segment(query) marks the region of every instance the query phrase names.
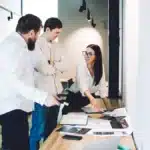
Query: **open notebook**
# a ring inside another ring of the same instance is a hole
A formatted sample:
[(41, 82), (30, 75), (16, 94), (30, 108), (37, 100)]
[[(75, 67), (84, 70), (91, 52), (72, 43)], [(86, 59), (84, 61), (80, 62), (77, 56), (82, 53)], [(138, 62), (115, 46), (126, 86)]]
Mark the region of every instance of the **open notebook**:
[(88, 115), (84, 113), (68, 113), (67, 115), (63, 115), (60, 121), (60, 124), (69, 125), (86, 125), (88, 121)]

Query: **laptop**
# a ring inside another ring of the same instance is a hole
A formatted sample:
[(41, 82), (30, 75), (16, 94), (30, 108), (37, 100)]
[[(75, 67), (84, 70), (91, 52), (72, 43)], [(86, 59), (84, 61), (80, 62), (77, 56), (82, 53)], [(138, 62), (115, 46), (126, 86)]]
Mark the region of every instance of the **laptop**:
[(97, 140), (93, 142), (89, 143), (88, 143), (84, 146), (83, 150), (117, 150), (117, 148), (120, 142), (120, 137), (115, 136), (113, 137), (109, 137), (111, 138)]

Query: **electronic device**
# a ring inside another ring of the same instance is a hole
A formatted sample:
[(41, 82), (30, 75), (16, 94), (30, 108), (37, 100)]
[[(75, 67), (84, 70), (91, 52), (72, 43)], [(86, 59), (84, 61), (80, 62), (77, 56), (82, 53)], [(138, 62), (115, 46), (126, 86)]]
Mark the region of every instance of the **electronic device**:
[(85, 134), (91, 130), (90, 128), (84, 128), (72, 127), (64, 126), (60, 128), (56, 131), (60, 132), (64, 132), (71, 133), (80, 134), (84, 135)]
[(82, 138), (82, 136), (78, 136), (70, 135), (65, 135), (61, 138), (69, 140), (81, 140)]

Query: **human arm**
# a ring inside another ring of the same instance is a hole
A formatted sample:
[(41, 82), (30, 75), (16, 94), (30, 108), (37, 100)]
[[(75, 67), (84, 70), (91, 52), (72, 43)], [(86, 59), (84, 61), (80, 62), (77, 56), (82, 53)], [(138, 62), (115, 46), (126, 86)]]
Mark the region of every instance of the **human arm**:
[(76, 77), (78, 86), (82, 95), (88, 97), (89, 100), (91, 104), (96, 110), (100, 110), (100, 108), (98, 104), (96, 99), (95, 99), (91, 93), (89, 85), (88, 74), (86, 66), (86, 64), (81, 64), (77, 66), (77, 72)]

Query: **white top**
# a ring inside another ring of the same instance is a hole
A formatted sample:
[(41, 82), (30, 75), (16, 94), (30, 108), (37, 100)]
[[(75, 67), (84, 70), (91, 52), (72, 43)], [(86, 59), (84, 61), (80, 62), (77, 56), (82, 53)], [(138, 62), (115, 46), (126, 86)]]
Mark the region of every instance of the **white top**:
[(36, 70), (34, 74), (35, 76), (35, 85), (36, 87), (45, 91), (49, 93), (49, 95), (55, 95), (61, 93), (63, 89), (62, 85), (59, 78), (57, 74), (58, 72), (56, 71), (57, 69), (56, 63), (54, 66), (48, 63), (48, 60), (55, 61), (55, 57), (52, 52), (51, 45), (51, 43), (46, 41), (48, 40), (41, 36), (37, 41), (36, 45), (36, 49), (34, 53), (31, 54), (38, 53), (34, 57), (36, 56), (37, 62), (36, 66), (41, 66), (39, 67), (45, 69), (43, 70), (49, 71), (49, 75), (45, 76), (45, 72), (44, 74), (42, 70), (42, 72), (36, 68), (38, 71), (37, 73)]
[(49, 94), (41, 90), (34, 88), (34, 78), (33, 74), (35, 66), (32, 64), (34, 64), (31, 60), (30, 53), (27, 48), (27, 45), (23, 38), (17, 33), (15, 33), (17, 32), (13, 33), (4, 40), (0, 45), (0, 97), (0, 114), (3, 114), (11, 111), (16, 109), (20, 109), (25, 111), (28, 112), (32, 110), (33, 106), (33, 101), (34, 101), (43, 105), (48, 95)]
[(84, 93), (87, 89), (88, 91), (89, 89), (90, 93), (94, 93), (99, 92), (99, 96), (102, 98), (103, 98), (107, 97), (108, 93), (107, 94), (107, 89), (105, 79), (104, 71), (103, 70), (103, 75), (98, 85), (95, 86), (93, 83), (94, 83), (94, 79), (91, 75), (87, 67), (87, 65), (84, 59), (80, 64), (77, 65), (76, 72), (76, 79), (75, 83), (71, 86), (69, 90), (75, 93), (76, 93), (80, 91), (83, 96), (85, 96)]

